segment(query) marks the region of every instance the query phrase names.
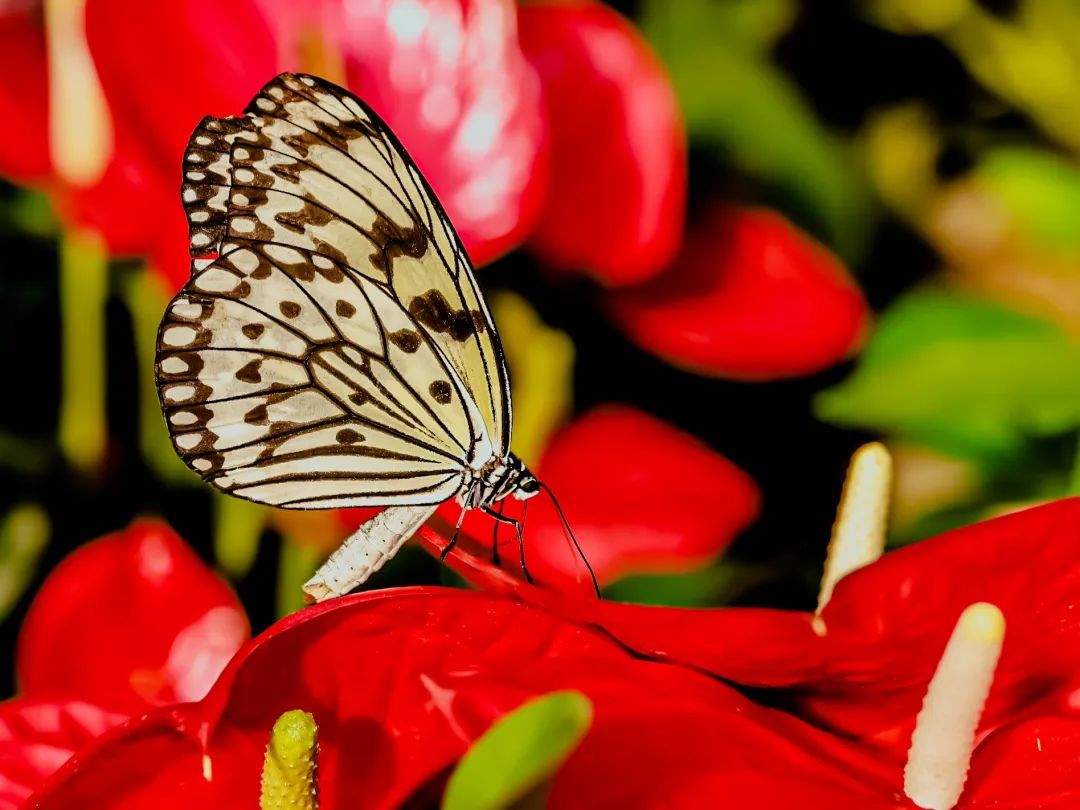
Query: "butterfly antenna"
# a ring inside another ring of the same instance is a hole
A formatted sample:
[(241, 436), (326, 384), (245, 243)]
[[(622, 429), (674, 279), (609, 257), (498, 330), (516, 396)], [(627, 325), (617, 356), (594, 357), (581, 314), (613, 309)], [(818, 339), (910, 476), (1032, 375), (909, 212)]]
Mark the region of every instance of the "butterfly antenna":
[(571, 541), (578, 555), (588, 571), (597, 597), (602, 598), (601, 593), (596, 576), (588, 560), (575, 536), (565, 515), (559, 503), (552, 490), (544, 482), (539, 482), (540, 486), (548, 495), (556, 509), (562, 523), (565, 532)]

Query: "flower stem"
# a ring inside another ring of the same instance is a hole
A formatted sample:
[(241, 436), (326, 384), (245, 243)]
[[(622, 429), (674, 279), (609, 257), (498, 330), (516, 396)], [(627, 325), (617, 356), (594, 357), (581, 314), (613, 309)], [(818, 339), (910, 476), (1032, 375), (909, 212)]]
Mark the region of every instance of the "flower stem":
[(104, 454), (107, 434), (105, 392), (106, 367), (105, 358), (106, 325), (105, 312), (108, 294), (108, 264), (103, 242), (94, 233), (70, 232), (62, 236), (60, 248), (60, 285), (62, 332), (62, 392), (59, 425), (59, 441), (63, 453), (74, 467), (88, 474), (97, 468)]
[(968, 607), (960, 617), (930, 683), (916, 723), (905, 769), (904, 791), (917, 806), (931, 810), (948, 810), (957, 804), (966, 780), (978, 726), (993, 679), (1005, 632), (1004, 616), (997, 607), (988, 603), (977, 603)]
[(829, 600), (836, 585), (844, 576), (880, 558), (884, 551), (886, 538), (886, 527), (892, 480), (892, 461), (888, 450), (878, 441), (861, 446), (854, 454), (847, 473), (828, 550), (818, 601), (817, 613), (820, 614)]
[(299, 709), (283, 713), (274, 724), (264, 760), (260, 800), (260, 810), (318, 810), (317, 784), (318, 731), (313, 715)]
[(240, 579), (249, 572), (255, 560), (266, 521), (267, 509), (261, 505), (214, 491), (213, 503), (214, 525), (214, 551), (218, 564), (231, 578)]

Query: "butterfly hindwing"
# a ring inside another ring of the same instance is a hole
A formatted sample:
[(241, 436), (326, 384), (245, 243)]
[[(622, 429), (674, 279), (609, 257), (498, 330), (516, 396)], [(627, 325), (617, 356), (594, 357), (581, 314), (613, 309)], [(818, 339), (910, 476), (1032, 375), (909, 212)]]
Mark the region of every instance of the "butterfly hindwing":
[(412, 322), (394, 298), (368, 280), (320, 256), (274, 244), (235, 247), (194, 275), (168, 308), (158, 339), (157, 374), (163, 409), (177, 452), (198, 473), (224, 491), (262, 503), (297, 508), (441, 502), (456, 494), (467, 457), (470, 425), (477, 417), (454, 372), (424, 333), (406, 328)]

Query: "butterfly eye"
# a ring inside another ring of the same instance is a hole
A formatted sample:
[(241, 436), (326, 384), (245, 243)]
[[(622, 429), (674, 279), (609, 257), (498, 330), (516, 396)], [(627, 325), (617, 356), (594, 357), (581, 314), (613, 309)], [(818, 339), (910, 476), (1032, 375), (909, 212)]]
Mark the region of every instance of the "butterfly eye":
[(514, 493), (519, 500), (524, 500), (537, 494), (540, 490), (540, 483), (535, 477), (527, 473), (519, 482)]

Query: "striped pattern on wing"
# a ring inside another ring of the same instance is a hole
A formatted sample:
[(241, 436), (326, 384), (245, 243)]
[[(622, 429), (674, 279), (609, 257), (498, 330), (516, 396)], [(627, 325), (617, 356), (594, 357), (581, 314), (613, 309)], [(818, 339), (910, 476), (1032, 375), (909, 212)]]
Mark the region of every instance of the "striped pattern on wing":
[(317, 508), (440, 503), (459, 491), (479, 413), (453, 368), (385, 287), (335, 260), (294, 247), (267, 243), (238, 246), (213, 260), (193, 276), (169, 306), (159, 333), (156, 373), (163, 410), (177, 452), (189, 466), (222, 491), (263, 503), (291, 508)]
[(212, 258), (242, 245), (291, 247), (328, 259), (373, 283), (391, 296), (450, 364), (477, 407), (480, 423), (473, 426), (473, 459), (507, 454), (510, 437), (510, 406), (507, 376), (498, 337), (463, 247), (430, 188), (396, 138), (374, 112), (348, 92), (322, 80), (303, 75), (283, 74), (269, 83), (255, 98), (243, 118), (205, 119), (193, 135), (185, 159), (184, 199), (189, 219), (193, 272), (200, 272)]

